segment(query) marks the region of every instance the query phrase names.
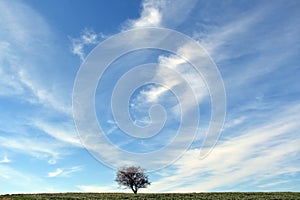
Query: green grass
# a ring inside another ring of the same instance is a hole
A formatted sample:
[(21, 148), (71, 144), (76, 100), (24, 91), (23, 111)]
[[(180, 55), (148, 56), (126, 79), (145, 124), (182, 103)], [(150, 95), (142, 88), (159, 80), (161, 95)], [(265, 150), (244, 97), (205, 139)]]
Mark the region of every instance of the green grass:
[(300, 200), (300, 192), (247, 192), (225, 192), (223, 193), (188, 193), (180, 194), (174, 193), (152, 194), (137, 194), (137, 195), (126, 193), (65, 193), (43, 194), (24, 194), (2, 195), (0, 196), (0, 200), (91, 200), (104, 199), (108, 200), (121, 199), (129, 199), (144, 200), (151, 199), (149, 200), (160, 199), (173, 200), (182, 199), (186, 200), (197, 199), (206, 199), (211, 200), (226, 199), (230, 200), (239, 199), (262, 199), (260, 200), (271, 199), (273, 200), (278, 199), (284, 199), (289, 200), (298, 199)]

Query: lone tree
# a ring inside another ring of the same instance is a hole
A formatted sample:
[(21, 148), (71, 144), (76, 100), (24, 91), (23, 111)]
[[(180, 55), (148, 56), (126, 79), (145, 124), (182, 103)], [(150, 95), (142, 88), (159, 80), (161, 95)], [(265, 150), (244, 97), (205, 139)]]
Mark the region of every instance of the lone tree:
[(115, 181), (121, 186), (125, 186), (127, 188), (131, 188), (135, 195), (136, 194), (137, 194), (138, 189), (141, 188), (146, 188), (150, 183), (148, 179), (148, 177), (145, 173), (145, 170), (140, 167), (130, 166), (132, 167), (124, 167), (118, 170), (117, 172)]

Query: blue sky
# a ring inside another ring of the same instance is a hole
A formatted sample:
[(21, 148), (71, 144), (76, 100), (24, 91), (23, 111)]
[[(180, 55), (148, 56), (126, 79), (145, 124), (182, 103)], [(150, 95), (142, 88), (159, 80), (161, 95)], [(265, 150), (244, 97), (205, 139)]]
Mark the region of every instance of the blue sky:
[[(178, 148), (170, 148), (157, 158), (163, 168), (149, 173), (152, 184), (148, 189), (142, 189), (141, 192), (187, 192), (220, 191), (300, 191), (300, 181), (300, 114), (300, 58), (300, 1), (182, 1), (178, 0), (170, 1), (124, 1), (120, 0), (106, 1), (71, 1), (5, 0), (0, 2), (0, 194), (13, 193), (90, 191), (95, 192), (127, 191), (120, 188), (114, 181), (115, 171), (90, 153), (82, 144), (78, 135), (73, 117), (72, 94), (77, 72), (89, 53), (99, 44), (112, 36), (135, 28), (156, 27), (173, 29), (192, 38), (205, 49), (218, 68), (224, 84), (226, 99), (226, 118), (217, 144), (204, 159), (199, 159), (200, 151), (206, 148), (201, 146), (210, 121), (212, 104), (210, 93), (205, 81), (192, 70), (190, 64), (173, 54), (161, 50), (145, 49), (125, 55), (111, 64), (97, 88), (95, 96), (95, 105), (97, 118), (106, 136), (112, 145), (132, 153), (147, 153), (162, 149), (172, 141), (180, 124), (180, 114), (190, 112), (192, 105), (189, 96), (183, 96), (180, 103), (174, 92), (176, 87), (180, 89), (182, 80), (186, 80), (195, 93), (200, 118), (196, 135), (191, 145), (180, 158), (170, 164), (171, 160), (182, 152), (181, 143), (193, 136), (187, 131), (186, 136), (177, 141)], [(158, 63), (153, 79), (170, 85), (171, 91), (158, 84), (148, 84), (138, 88), (133, 92), (128, 103), (128, 108), (133, 124), (144, 127), (157, 121), (149, 118), (148, 111), (151, 106), (159, 103), (165, 108), (167, 120), (164, 127), (156, 136), (146, 139), (138, 139), (126, 134), (119, 129), (109, 105), (113, 87), (124, 74), (135, 66), (147, 63)], [(109, 146), (93, 144), (91, 149), (107, 158), (117, 166), (127, 165), (130, 159), (111, 152)], [(177, 51), (192, 59), (195, 54), (189, 47), (184, 45)], [(184, 78), (173, 78), (173, 74), (160, 66), (169, 66)], [(137, 164), (143, 167), (150, 165), (154, 160), (141, 160)], [(180, 111), (180, 105), (187, 106)], [(140, 39), (144, 35), (135, 35)]]

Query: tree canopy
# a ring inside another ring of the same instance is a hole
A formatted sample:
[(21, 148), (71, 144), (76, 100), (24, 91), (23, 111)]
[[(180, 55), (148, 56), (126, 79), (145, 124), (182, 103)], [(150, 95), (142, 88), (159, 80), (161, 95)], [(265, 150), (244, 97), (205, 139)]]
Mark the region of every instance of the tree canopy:
[(129, 188), (136, 194), (139, 188), (145, 188), (149, 185), (151, 184), (148, 179), (148, 177), (145, 172), (145, 169), (140, 168), (142, 167), (131, 166), (129, 167), (124, 167), (118, 170), (116, 176), (116, 181), (120, 186), (124, 186), (127, 188)]

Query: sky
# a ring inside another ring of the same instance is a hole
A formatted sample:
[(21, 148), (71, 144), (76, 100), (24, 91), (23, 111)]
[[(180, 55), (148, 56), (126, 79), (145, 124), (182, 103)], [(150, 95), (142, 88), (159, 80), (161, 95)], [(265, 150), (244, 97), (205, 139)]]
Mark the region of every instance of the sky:
[[(151, 185), (140, 192), (203, 192), (226, 191), (300, 191), (300, 79), (300, 2), (295, 0), (226, 1), (134, 0), (130, 1), (64, 0), (1, 0), (0, 5), (0, 194), (48, 192), (131, 192), (118, 186), (114, 181), (116, 170), (121, 166), (137, 165), (147, 169)], [(101, 65), (113, 54), (117, 54), (100, 76)], [(122, 54), (118, 51), (127, 48), (132, 50)], [(138, 48), (148, 43), (149, 48)], [(175, 40), (168, 41), (174, 36)]]

